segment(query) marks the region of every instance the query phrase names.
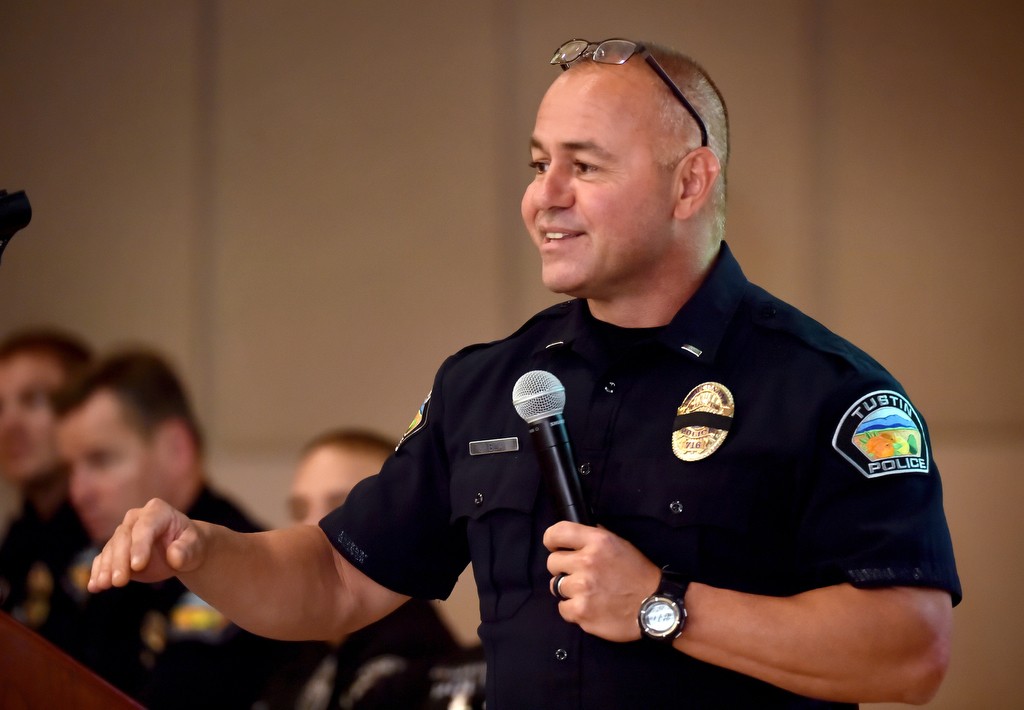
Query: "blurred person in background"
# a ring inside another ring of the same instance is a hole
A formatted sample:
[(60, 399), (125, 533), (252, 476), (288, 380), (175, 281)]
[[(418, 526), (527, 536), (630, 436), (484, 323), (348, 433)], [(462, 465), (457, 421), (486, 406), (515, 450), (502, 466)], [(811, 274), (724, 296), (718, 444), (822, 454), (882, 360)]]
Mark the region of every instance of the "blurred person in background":
[[(346, 708), (375, 709), (420, 707), (430, 692), (430, 671), (437, 662), (459, 651), (458, 645), (432, 602), (414, 599), (379, 621), (351, 634), (338, 637), (328, 644), (309, 644), (295, 661), (279, 669), (268, 685), (266, 696), (256, 706), (259, 710)], [(294, 524), (316, 526), (321, 519), (346, 500), (351, 489), (360, 481), (377, 473), (394, 449), (395, 443), (371, 431), (360, 429), (335, 429), (321, 433), (305, 445), (293, 477), (287, 503), (290, 519)]]
[[(120, 352), (100, 360), (57, 398), (59, 452), (70, 470), (70, 497), (94, 545), (101, 546), (114, 532), (125, 512), (155, 497), (166, 498), (199, 519), (220, 524), (237, 531), (254, 532), (261, 529), (241, 509), (210, 486), (205, 465), (203, 435), (183, 385), (174, 370), (161, 355), (143, 348)], [(80, 659), (96, 672), (149, 707), (196, 707), (247, 708), (258, 696), (269, 672), (296, 651), (293, 645), (256, 636), (237, 627), (176, 580), (153, 584), (137, 584), (90, 595), (83, 584), (78, 591), (83, 617)], [(95, 547), (82, 551), (78, 565), (88, 579), (88, 567), (96, 551)]]
[(77, 609), (69, 593), (70, 581), (64, 576), (73, 558), (89, 540), (68, 499), (68, 471), (59, 460), (56, 439), (56, 422), (50, 397), (90, 363), (91, 349), (77, 336), (53, 328), (34, 328), (15, 331), (0, 341), (0, 475), (21, 496), (21, 510), (6, 529), (0, 549), (0, 608), (63, 649), (72, 647)]

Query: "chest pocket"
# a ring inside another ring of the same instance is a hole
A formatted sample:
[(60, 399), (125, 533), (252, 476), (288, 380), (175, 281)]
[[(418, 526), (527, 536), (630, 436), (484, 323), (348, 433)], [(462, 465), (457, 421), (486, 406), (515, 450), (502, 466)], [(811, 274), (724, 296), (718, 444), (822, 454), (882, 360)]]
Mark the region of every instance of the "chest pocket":
[(694, 578), (709, 582), (718, 576), (714, 570), (731, 558), (731, 564), (748, 555), (747, 546), (756, 513), (759, 486), (755, 476), (731, 469), (712, 466), (695, 466), (678, 462), (637, 459), (611, 468), (601, 486), (595, 504), (599, 519), (611, 529), (632, 542), (658, 565), (669, 565)]
[(533, 511), (539, 488), (540, 475), (534, 460), (525, 460), (521, 454), (497, 454), (493, 455), (466, 457), (453, 463), (451, 490), (452, 522), (465, 519), (472, 562), (479, 592), (482, 621), (495, 621), (509, 618), (517, 611), (531, 594), (531, 567), (537, 555), (546, 554), (535, 526)]

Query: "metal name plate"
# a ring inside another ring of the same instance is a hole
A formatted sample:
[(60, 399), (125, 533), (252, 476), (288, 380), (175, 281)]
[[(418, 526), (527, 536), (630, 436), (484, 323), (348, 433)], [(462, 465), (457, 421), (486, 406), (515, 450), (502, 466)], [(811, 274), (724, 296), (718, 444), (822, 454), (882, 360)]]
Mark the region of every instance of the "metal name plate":
[(515, 452), (519, 450), (519, 442), (517, 437), (510, 437), (508, 438), (475, 441), (469, 442), (469, 454), (472, 456), (494, 454), (500, 453)]

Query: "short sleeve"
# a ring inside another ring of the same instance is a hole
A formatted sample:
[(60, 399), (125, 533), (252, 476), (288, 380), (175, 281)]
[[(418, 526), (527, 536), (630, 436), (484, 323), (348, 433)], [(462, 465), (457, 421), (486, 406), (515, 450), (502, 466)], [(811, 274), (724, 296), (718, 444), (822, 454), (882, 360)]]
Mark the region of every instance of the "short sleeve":
[(942, 487), (939, 472), (934, 462), (926, 423), (903, 391), (892, 380), (846, 386), (824, 409), (814, 461), (806, 481), (807, 503), (802, 516), (800, 531), (801, 556), (808, 564), (814, 587), (847, 582), (859, 587), (906, 586), (934, 587), (948, 591), (956, 605), (963, 595), (955, 564), (951, 539), (943, 507)]
[(365, 479), (354, 488), (345, 503), (320, 521), (320, 526), (339, 553), (368, 576), (389, 589), (413, 597), (429, 599), (447, 598), (469, 560), (464, 529), (451, 522), (449, 485), (450, 475), (443, 434), (443, 380), (445, 369), (443, 365), (427, 397), (395, 452), (386, 462), (378, 475)]

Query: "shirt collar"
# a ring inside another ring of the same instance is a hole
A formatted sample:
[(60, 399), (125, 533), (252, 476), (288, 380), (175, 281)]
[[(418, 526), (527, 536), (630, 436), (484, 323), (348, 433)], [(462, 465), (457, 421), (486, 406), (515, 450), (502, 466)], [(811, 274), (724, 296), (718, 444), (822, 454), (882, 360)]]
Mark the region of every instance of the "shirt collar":
[(683, 306), (661, 334), (659, 340), (669, 348), (686, 353), (701, 362), (713, 363), (726, 331), (741, 301), (748, 282), (739, 264), (726, 243), (722, 242), (719, 254), (705, 280), (694, 294)]
[[(713, 363), (726, 330), (742, 299), (748, 281), (727, 244), (722, 242), (719, 254), (703, 283), (657, 336), (657, 341), (670, 349), (698, 362)], [(586, 300), (577, 299), (560, 304), (569, 311), (560, 327), (554, 333), (550, 343), (542, 343), (539, 350), (568, 347), (579, 352), (590, 359), (596, 359), (598, 345), (587, 323)]]

